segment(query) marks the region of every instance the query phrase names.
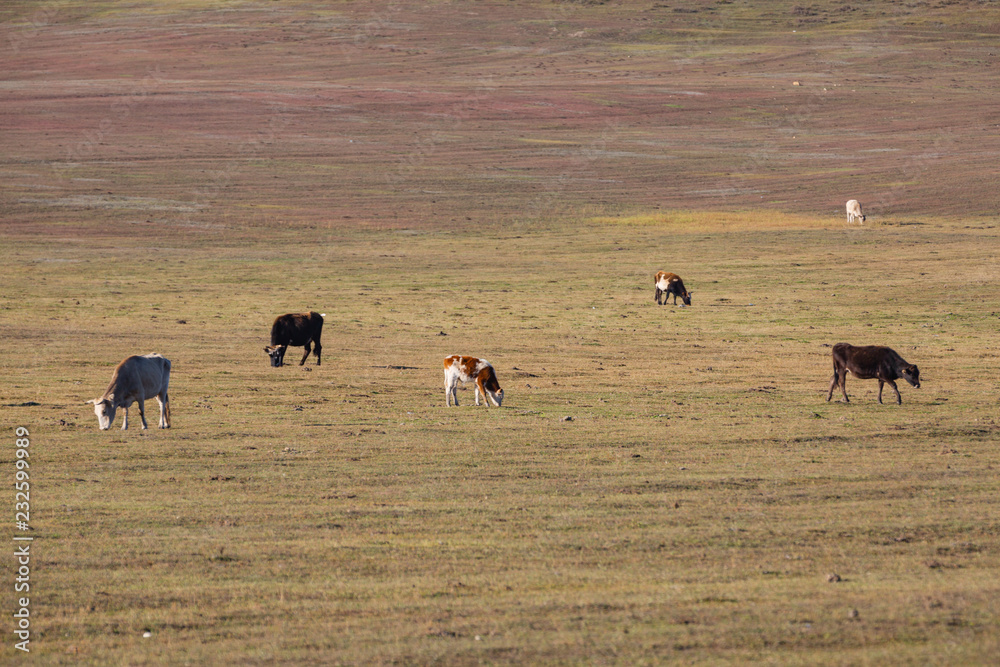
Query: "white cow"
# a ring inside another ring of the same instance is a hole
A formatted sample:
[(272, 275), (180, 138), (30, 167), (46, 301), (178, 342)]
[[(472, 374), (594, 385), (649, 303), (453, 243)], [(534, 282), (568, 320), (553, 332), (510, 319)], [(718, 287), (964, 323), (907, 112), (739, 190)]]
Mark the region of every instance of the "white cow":
[(125, 359), (115, 368), (111, 382), (102, 396), (86, 402), (93, 403), (101, 431), (109, 429), (114, 420), (117, 408), (124, 408), (123, 430), (128, 429), (128, 409), (133, 402), (138, 403), (143, 430), (148, 428), (144, 413), (144, 400), (155, 396), (160, 406), (159, 428), (170, 428), (170, 420), (168, 387), (171, 362), (158, 353), (143, 356), (132, 356)]
[(856, 200), (853, 199), (846, 202), (846, 208), (848, 225), (849, 224), (853, 223), (855, 219), (860, 219), (862, 223), (867, 219), (862, 213), (861, 204)]

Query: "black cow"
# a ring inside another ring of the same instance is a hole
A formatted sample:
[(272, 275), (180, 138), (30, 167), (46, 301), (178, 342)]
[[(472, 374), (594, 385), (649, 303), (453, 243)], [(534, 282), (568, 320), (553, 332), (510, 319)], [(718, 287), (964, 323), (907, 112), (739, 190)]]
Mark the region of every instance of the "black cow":
[(846, 375), (849, 370), (858, 379), (878, 379), (879, 390), (878, 403), (882, 404), (882, 392), (884, 384), (888, 383), (895, 392), (898, 404), (901, 404), (901, 397), (894, 380), (902, 378), (916, 388), (920, 387), (918, 367), (907, 362), (891, 348), (879, 346), (854, 346), (844, 343), (837, 343), (832, 349), (834, 373), (830, 387), (827, 400), (831, 400), (835, 388), (839, 385), (843, 393), (845, 403), (849, 401), (846, 391)]
[(314, 353), (317, 360), (317, 366), (321, 364), (321, 345), (320, 341), (325, 314), (314, 312), (300, 314), (288, 314), (280, 316), (274, 321), (271, 332), (271, 345), (264, 347), (264, 351), (269, 355), (272, 367), (278, 367), (283, 366), (283, 357), (288, 346), (305, 346), (305, 353), (300, 362), (300, 366), (304, 364), (311, 351), (310, 343), (315, 343)]

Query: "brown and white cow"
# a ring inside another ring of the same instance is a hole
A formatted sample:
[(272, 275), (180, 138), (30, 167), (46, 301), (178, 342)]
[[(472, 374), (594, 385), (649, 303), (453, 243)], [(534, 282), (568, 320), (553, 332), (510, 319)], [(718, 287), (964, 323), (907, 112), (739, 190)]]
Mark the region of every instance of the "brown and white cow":
[(148, 428), (144, 413), (144, 400), (155, 396), (159, 404), (160, 410), (159, 428), (170, 428), (170, 416), (168, 390), (171, 362), (157, 353), (143, 356), (130, 356), (118, 364), (113, 373), (112, 380), (102, 396), (86, 402), (93, 404), (100, 430), (108, 430), (113, 422), (118, 408), (124, 408), (123, 431), (128, 429), (128, 409), (133, 402), (138, 403), (143, 430)]
[(480, 405), (480, 392), (488, 408), (490, 399), (499, 408), (503, 400), (504, 393), (498, 382), (494, 369), (488, 361), (471, 356), (453, 355), (444, 359), (444, 375), (446, 395), (446, 405), (450, 407), (453, 398), (455, 406), (458, 406), (457, 393), (457, 383), (475, 381), (475, 405)]
[(314, 354), (317, 360), (317, 366), (321, 364), (321, 345), (320, 341), (325, 314), (314, 312), (300, 314), (288, 314), (280, 316), (274, 321), (271, 332), (271, 346), (264, 346), (264, 351), (269, 355), (272, 367), (283, 367), (283, 357), (288, 346), (305, 346), (305, 352), (299, 364), (303, 366), (311, 351), (310, 343), (315, 344)]
[[(673, 304), (677, 306), (677, 296), (681, 297), (684, 305), (691, 306), (691, 295), (686, 289), (681, 278), (673, 273), (660, 271), (654, 276), (655, 296), (655, 300), (660, 305), (666, 305), (668, 297), (672, 294), (674, 297)], [(663, 296), (663, 300), (661, 304), (661, 293)]]
[(860, 379), (878, 379), (879, 392), (878, 401), (881, 405), (883, 385), (887, 383), (895, 392), (898, 404), (901, 404), (901, 397), (894, 380), (902, 378), (916, 388), (920, 388), (919, 371), (917, 366), (907, 362), (891, 348), (879, 346), (854, 346), (844, 343), (837, 343), (832, 349), (832, 355), (834, 371), (827, 400), (831, 400), (835, 388), (839, 385), (843, 393), (844, 402), (849, 402), (846, 390), (846, 375), (848, 371)]
[(862, 212), (860, 203), (856, 200), (854, 199), (847, 201), (846, 206), (847, 220), (848, 224), (853, 223), (855, 219), (859, 219), (863, 223), (866, 219)]

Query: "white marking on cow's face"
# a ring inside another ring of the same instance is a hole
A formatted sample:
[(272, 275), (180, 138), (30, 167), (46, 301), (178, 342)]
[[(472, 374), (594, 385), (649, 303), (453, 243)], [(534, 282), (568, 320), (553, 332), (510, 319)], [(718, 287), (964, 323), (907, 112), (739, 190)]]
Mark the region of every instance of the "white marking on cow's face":
[(920, 386), (918, 366), (912, 365), (901, 370), (901, 376), (912, 386), (919, 388)]
[(95, 414), (98, 418), (100, 430), (107, 430), (111, 427), (116, 411), (112, 404), (106, 399), (96, 399), (87, 402), (93, 403)]
[(283, 366), (283, 357), (287, 347), (284, 345), (274, 346), (275, 347), (268, 346), (263, 349), (269, 355), (272, 367), (278, 367)]

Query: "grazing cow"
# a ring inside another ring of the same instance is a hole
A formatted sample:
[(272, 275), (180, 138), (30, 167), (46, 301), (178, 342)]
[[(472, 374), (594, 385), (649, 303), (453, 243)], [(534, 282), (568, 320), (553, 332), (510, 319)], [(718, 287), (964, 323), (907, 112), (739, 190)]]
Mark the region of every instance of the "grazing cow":
[(877, 378), (879, 387), (878, 402), (882, 404), (882, 390), (885, 383), (892, 387), (897, 397), (897, 403), (901, 405), (901, 397), (895, 382), (900, 377), (916, 388), (920, 387), (918, 367), (907, 362), (891, 348), (879, 346), (854, 346), (844, 343), (837, 343), (832, 349), (832, 355), (834, 371), (827, 400), (831, 400), (835, 388), (839, 385), (843, 393), (844, 402), (849, 402), (846, 390), (846, 375), (849, 370), (857, 379), (868, 379)]
[(846, 206), (847, 220), (849, 224), (853, 223), (855, 219), (860, 219), (862, 223), (867, 219), (863, 214), (860, 203), (856, 200), (851, 200), (847, 201)]
[(264, 346), (264, 351), (269, 355), (272, 367), (283, 367), (283, 357), (288, 346), (305, 346), (305, 352), (300, 362), (300, 366), (304, 364), (311, 351), (311, 343), (315, 344), (314, 354), (317, 360), (317, 366), (321, 364), (321, 345), (320, 341), (325, 314), (314, 312), (300, 314), (288, 314), (280, 316), (274, 321), (271, 332), (271, 346)]
[(123, 431), (128, 429), (128, 409), (134, 401), (138, 404), (143, 429), (147, 429), (147, 424), (144, 414), (144, 400), (156, 396), (160, 409), (159, 428), (170, 428), (170, 417), (168, 387), (171, 362), (159, 354), (150, 354), (143, 356), (131, 356), (122, 361), (114, 370), (112, 379), (102, 397), (86, 402), (93, 404), (101, 430), (108, 430), (113, 423), (117, 408), (124, 408)]
[[(691, 295), (686, 289), (680, 277), (675, 274), (662, 271), (660, 271), (654, 276), (655, 296), (656, 302), (660, 305), (666, 305), (668, 297), (672, 294), (674, 298), (673, 304), (677, 305), (677, 297), (680, 296), (684, 305), (691, 306)], [(664, 296), (661, 304), (661, 294)]]
[(475, 405), (479, 405), (481, 392), (488, 408), (490, 398), (496, 406), (500, 408), (504, 393), (498, 382), (494, 369), (488, 361), (470, 356), (453, 355), (444, 359), (444, 372), (446, 395), (446, 405), (450, 407), (453, 398), (455, 406), (458, 406), (457, 395), (457, 387), (459, 380), (463, 383), (475, 381)]

